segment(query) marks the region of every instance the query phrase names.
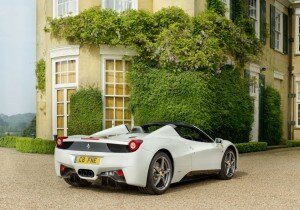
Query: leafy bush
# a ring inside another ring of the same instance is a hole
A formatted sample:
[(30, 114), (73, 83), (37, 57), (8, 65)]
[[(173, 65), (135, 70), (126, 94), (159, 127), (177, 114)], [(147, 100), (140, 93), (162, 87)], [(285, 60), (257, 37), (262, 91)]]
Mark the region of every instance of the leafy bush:
[(89, 135), (98, 131), (102, 129), (102, 120), (103, 116), (102, 105), (102, 98), (100, 90), (96, 88), (82, 88), (71, 96), (70, 103), (70, 114), (68, 124), (68, 135), (82, 134), (83, 135)]
[(300, 147), (300, 140), (288, 140), (287, 142), (286, 140), (286, 145), (290, 147)]
[(263, 128), (262, 139), (265, 139), (268, 143), (270, 145), (278, 145), (280, 142), (282, 138), (282, 122), (283, 124), (281, 109), (281, 98), (279, 92), (275, 89), (271, 87), (267, 87), (265, 91), (264, 103), (263, 112)]
[(267, 146), (268, 146), (267, 142), (249, 142), (247, 143), (241, 143), (235, 144), (236, 148), (238, 149), (239, 153), (245, 153), (254, 152), (265, 151), (267, 150)]
[(253, 117), (254, 108), (252, 99), (249, 94), (249, 89), (247, 84), (245, 80), (241, 77), (239, 69), (233, 69), (232, 66), (227, 66), (222, 68), (222, 72), (218, 75), (213, 77), (209, 80), (209, 87), (214, 95), (210, 97), (212, 101), (211, 106), (212, 114), (210, 125), (211, 123), (212, 129), (208, 133), (215, 137), (220, 137), (224, 139), (227, 139), (235, 143), (249, 142), (249, 137), (252, 129)]
[(194, 72), (172, 73), (168, 72), (165, 70), (156, 70), (155, 69), (145, 72), (141, 72), (137, 70), (130, 71), (128, 75), (132, 88), (130, 102), (129, 106), (134, 116), (135, 123), (140, 125), (151, 121), (179, 121), (197, 125), (201, 128), (210, 129), (210, 101), (211, 93), (205, 80), (204, 74), (200, 72)]
[(15, 148), (16, 141), (17, 140), (15, 139), (19, 137), (11, 136), (5, 136), (6, 137), (2, 137), (0, 140), (0, 147), (13, 148)]
[(51, 140), (35, 139), (30, 138), (26, 137), (21, 137), (16, 139), (16, 150), (20, 152), (27, 153), (31, 153), (48, 154), (52, 154), (54, 153), (55, 145), (55, 141)]
[(141, 70), (139, 66), (134, 65), (132, 69), (128, 74), (128, 79), (132, 87), (130, 102), (129, 106), (135, 120), (136, 124), (142, 124), (151, 121), (179, 121), (193, 124), (207, 132), (214, 137), (219, 137), (230, 140), (236, 143), (241, 142), (240, 139), (248, 142), (253, 118), (253, 105), (244, 81), (240, 76), (239, 71), (229, 66), (223, 69), (222, 73), (217, 76), (210, 76), (201, 72), (194, 72), (190, 71), (182, 72), (170, 72), (166, 70), (159, 70), (155, 69), (147, 70)]

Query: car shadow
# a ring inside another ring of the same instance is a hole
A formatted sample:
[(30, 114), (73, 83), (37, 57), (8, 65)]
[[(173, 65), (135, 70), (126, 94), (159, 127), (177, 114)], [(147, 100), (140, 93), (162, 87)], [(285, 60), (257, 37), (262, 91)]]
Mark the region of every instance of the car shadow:
[[(195, 179), (190, 180), (172, 184), (169, 190), (165, 193), (170, 194), (175, 193), (181, 191), (188, 190), (199, 187), (208, 185), (214, 183), (222, 182), (225, 180), (221, 180), (216, 177), (218, 176), (212, 175), (206, 175), (208, 176), (195, 177)], [(122, 193), (124, 194), (142, 196), (149, 196), (148, 194), (144, 194), (139, 191), (137, 187), (133, 186), (126, 185), (121, 187), (114, 187), (101, 185), (100, 183), (97, 183), (87, 188), (80, 188), (83, 190), (88, 190), (110, 194)], [(237, 171), (234, 176), (232, 180), (241, 178), (248, 175), (248, 173), (243, 171)], [(70, 186), (70, 188), (76, 188), (71, 186)]]

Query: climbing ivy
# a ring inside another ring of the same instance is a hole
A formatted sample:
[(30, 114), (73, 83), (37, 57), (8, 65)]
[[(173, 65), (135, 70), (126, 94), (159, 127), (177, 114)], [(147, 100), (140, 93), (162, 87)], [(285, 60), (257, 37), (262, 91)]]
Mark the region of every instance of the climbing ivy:
[(142, 10), (130, 10), (120, 13), (110, 10), (102, 10), (98, 7), (94, 7), (83, 12), (76, 16), (64, 18), (49, 20), (49, 25), (52, 36), (60, 39), (64, 38), (70, 42), (83, 45), (97, 45), (101, 44), (114, 45), (125, 45), (130, 46), (136, 50), (139, 55), (134, 59), (147, 63), (156, 68), (165, 67), (171, 67), (177, 71), (194, 70), (209, 70), (216, 69), (226, 64), (228, 58), (233, 59), (238, 65), (242, 66), (246, 63), (252, 60), (260, 54), (262, 48), (260, 42), (253, 34), (224, 17), (222, 12), (210, 9), (195, 17), (191, 17), (181, 9), (176, 7), (165, 8), (153, 14)]
[(44, 92), (45, 90), (45, 83), (46, 79), (45, 76), (46, 64), (44, 59), (41, 59), (36, 62), (36, 72), (35, 70), (37, 82), (36, 89), (41, 91)]

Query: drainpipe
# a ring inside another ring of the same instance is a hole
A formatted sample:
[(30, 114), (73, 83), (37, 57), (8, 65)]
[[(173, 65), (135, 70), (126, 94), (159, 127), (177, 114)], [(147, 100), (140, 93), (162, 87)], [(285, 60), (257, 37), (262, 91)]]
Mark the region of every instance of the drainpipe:
[(288, 12), (288, 20), (289, 24), (288, 31), (289, 42), (288, 61), (288, 140), (293, 140), (294, 138), (294, 131), (293, 133), (295, 121), (294, 120), (294, 101), (295, 95), (293, 87), (294, 81), (293, 83), (294, 78), (293, 73), (294, 68), (293, 63), (293, 44), (294, 40), (292, 31), (293, 23), (293, 17), (294, 9), (289, 7)]

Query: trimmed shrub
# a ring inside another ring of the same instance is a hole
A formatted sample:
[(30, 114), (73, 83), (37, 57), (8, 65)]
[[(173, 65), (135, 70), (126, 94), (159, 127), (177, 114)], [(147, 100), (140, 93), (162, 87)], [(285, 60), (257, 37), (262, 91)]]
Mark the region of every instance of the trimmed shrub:
[(0, 140), (0, 147), (13, 148), (15, 148), (16, 141), (17, 140), (15, 139), (19, 137), (11, 136), (5, 136), (6, 137), (2, 137)]
[(70, 114), (68, 122), (68, 135), (89, 135), (94, 133), (102, 129), (102, 120), (103, 116), (102, 105), (102, 98), (101, 93), (99, 89), (89, 87), (91, 88), (85, 88), (81, 89), (72, 95), (70, 101)]
[(248, 142), (253, 120), (253, 105), (244, 81), (240, 76), (239, 70), (235, 69), (229, 66), (222, 69), (222, 73), (217, 76), (209, 75), (202, 72), (193, 71), (179, 72), (171, 72), (167, 70), (157, 70), (155, 69), (143, 71), (135, 66), (128, 74), (128, 78), (132, 87), (130, 102), (130, 109), (134, 116), (135, 123), (140, 125), (152, 121), (179, 121), (195, 125), (208, 133), (213, 137), (219, 137), (230, 140), (235, 143), (241, 142), (240, 139), (245, 140), (242, 142)]
[(235, 143), (249, 142), (249, 137), (252, 129), (253, 117), (254, 108), (252, 99), (249, 94), (249, 88), (245, 80), (246, 79), (241, 78), (240, 71), (239, 69), (235, 69), (231, 66), (226, 66), (221, 69), (221, 73), (213, 77), (209, 80), (209, 87), (214, 94), (213, 97), (211, 95), (212, 103), (211, 102), (212, 115), (210, 125), (211, 123), (212, 128), (208, 133), (215, 138), (218, 137), (229, 140)]
[(199, 72), (193, 72), (189, 71), (181, 73), (171, 73), (165, 70), (158, 70), (154, 69), (146, 72), (142, 72), (138, 70), (129, 71), (128, 78), (132, 87), (129, 107), (134, 116), (135, 122), (136, 124), (141, 125), (148, 122), (155, 121), (178, 121), (193, 124), (203, 129), (207, 130), (211, 129), (210, 125), (211, 111), (210, 99), (212, 95), (203, 73)]
[(270, 145), (278, 145), (280, 142), (282, 138), (282, 122), (283, 124), (281, 109), (281, 98), (279, 92), (275, 89), (271, 87), (267, 87), (265, 91), (264, 103), (263, 112), (263, 128), (262, 139), (266, 140), (269, 146)]
[(16, 150), (20, 152), (26, 153), (30, 153), (49, 154), (54, 154), (55, 145), (55, 141), (51, 140), (35, 139), (25, 137), (21, 137), (16, 139)]
[(287, 142), (286, 140), (286, 145), (289, 147), (300, 147), (300, 140), (288, 140)]
[(247, 143), (241, 143), (235, 144), (236, 148), (238, 149), (239, 153), (247, 153), (254, 152), (265, 151), (267, 150), (267, 146), (268, 146), (267, 142), (249, 142)]

